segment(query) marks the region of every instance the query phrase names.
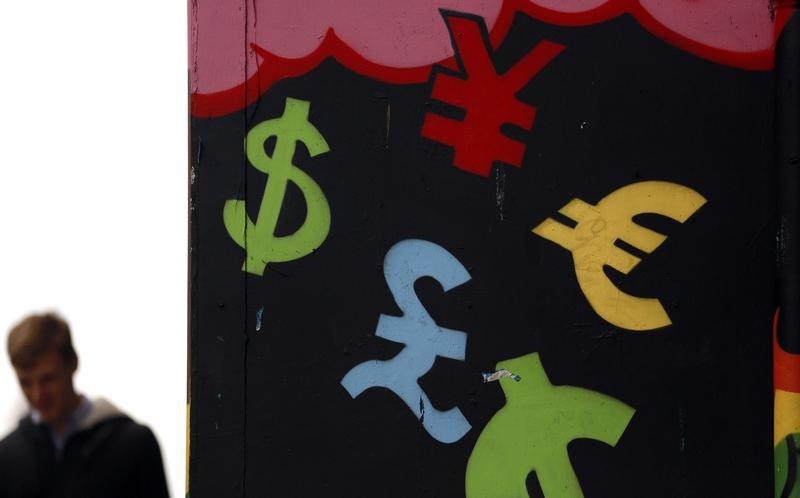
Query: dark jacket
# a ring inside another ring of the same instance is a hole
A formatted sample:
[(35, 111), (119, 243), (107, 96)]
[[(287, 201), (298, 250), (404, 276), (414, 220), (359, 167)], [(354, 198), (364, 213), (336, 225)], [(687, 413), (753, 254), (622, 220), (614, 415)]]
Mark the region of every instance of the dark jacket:
[(160, 451), (154, 435), (147, 427), (137, 424), (106, 401), (101, 399), (94, 402), (92, 410), (66, 442), (62, 456), (57, 458), (48, 427), (32, 423), (30, 417), (23, 418), (17, 429), (0, 442), (0, 498), (167, 498), (168, 494)]

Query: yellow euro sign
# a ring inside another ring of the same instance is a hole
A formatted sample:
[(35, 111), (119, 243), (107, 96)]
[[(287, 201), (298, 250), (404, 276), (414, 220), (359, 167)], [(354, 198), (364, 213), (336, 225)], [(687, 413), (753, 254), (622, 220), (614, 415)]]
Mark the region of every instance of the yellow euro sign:
[(577, 280), (582, 291), (595, 312), (608, 322), (622, 328), (638, 331), (657, 329), (671, 324), (671, 320), (658, 299), (636, 297), (625, 293), (615, 286), (605, 274), (603, 267), (607, 265), (626, 275), (638, 265), (641, 260), (613, 244), (619, 239), (646, 253), (651, 253), (666, 240), (666, 236), (636, 224), (632, 219), (636, 214), (651, 213), (665, 216), (682, 223), (695, 213), (707, 200), (692, 189), (674, 183), (659, 181), (645, 181), (625, 186), (607, 195), (595, 206), (575, 198), (558, 211), (578, 223), (573, 229), (549, 217), (531, 231), (536, 234), (559, 245), (572, 252)]

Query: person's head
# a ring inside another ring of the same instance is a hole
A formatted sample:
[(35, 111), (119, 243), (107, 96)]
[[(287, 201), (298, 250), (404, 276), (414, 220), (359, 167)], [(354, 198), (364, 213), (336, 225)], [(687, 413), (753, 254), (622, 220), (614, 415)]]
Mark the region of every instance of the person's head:
[(78, 398), (73, 385), (73, 376), (78, 366), (78, 357), (72, 345), (70, 330), (65, 320), (53, 313), (28, 315), (10, 330), (7, 342), (7, 351), (23, 392), (30, 406), (40, 414), (43, 421), (57, 428), (64, 423), (76, 406)]

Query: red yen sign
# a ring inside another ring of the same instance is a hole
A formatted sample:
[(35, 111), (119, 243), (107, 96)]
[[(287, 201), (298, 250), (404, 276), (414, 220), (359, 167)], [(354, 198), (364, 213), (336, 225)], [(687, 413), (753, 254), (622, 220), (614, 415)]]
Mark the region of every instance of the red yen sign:
[(440, 67), (436, 72), (431, 95), (433, 99), (458, 107), (466, 113), (462, 121), (432, 113), (426, 115), (422, 130), (422, 136), (451, 147), (454, 151), (453, 164), (457, 167), (487, 177), (495, 160), (520, 168), (526, 145), (502, 134), (501, 129), (502, 124), (510, 124), (527, 131), (531, 131), (535, 118), (536, 108), (518, 99), (515, 94), (566, 47), (546, 40), (539, 43), (503, 75), (498, 74), (492, 60), (492, 49), (485, 24), (482, 19), (475, 16), (443, 12), (444, 19), (448, 27), (460, 69), (459, 73), (450, 74)]

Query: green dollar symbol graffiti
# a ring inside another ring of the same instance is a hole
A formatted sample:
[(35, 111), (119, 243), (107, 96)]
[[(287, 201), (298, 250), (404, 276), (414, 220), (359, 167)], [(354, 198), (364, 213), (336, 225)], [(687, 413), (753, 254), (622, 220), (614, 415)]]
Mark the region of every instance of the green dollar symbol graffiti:
[[(262, 276), (268, 262), (283, 262), (298, 259), (307, 255), (319, 247), (327, 237), (330, 228), (331, 216), (328, 202), (319, 185), (307, 174), (292, 163), (298, 141), (302, 142), (312, 157), (328, 152), (329, 147), (322, 135), (308, 120), (310, 102), (287, 97), (282, 116), (262, 122), (251, 129), (245, 140), (246, 156), (254, 168), (269, 175), (255, 224), (248, 216), (245, 200), (227, 200), (224, 206), (223, 215), (225, 227), (234, 241), (246, 250), (246, 258), (242, 270)], [(302, 226), (290, 235), (276, 237), (274, 233), (289, 180), (301, 190), (306, 202), (306, 217)], [(272, 137), (277, 137), (272, 157), (265, 152), (264, 143)]]
[(506, 405), (494, 415), (479, 437), (467, 464), (466, 481), (466, 498), (527, 498), (526, 478), (531, 471), (535, 471), (545, 498), (582, 498), (583, 493), (570, 461), (566, 446), (571, 440), (579, 438), (593, 439), (615, 446), (634, 414), (634, 409), (615, 399), (597, 392), (572, 386), (552, 386), (544, 370), (537, 352), (498, 363), (496, 368), (510, 370), (521, 377), (519, 383), (510, 378), (503, 378), (499, 381), (507, 399)]

